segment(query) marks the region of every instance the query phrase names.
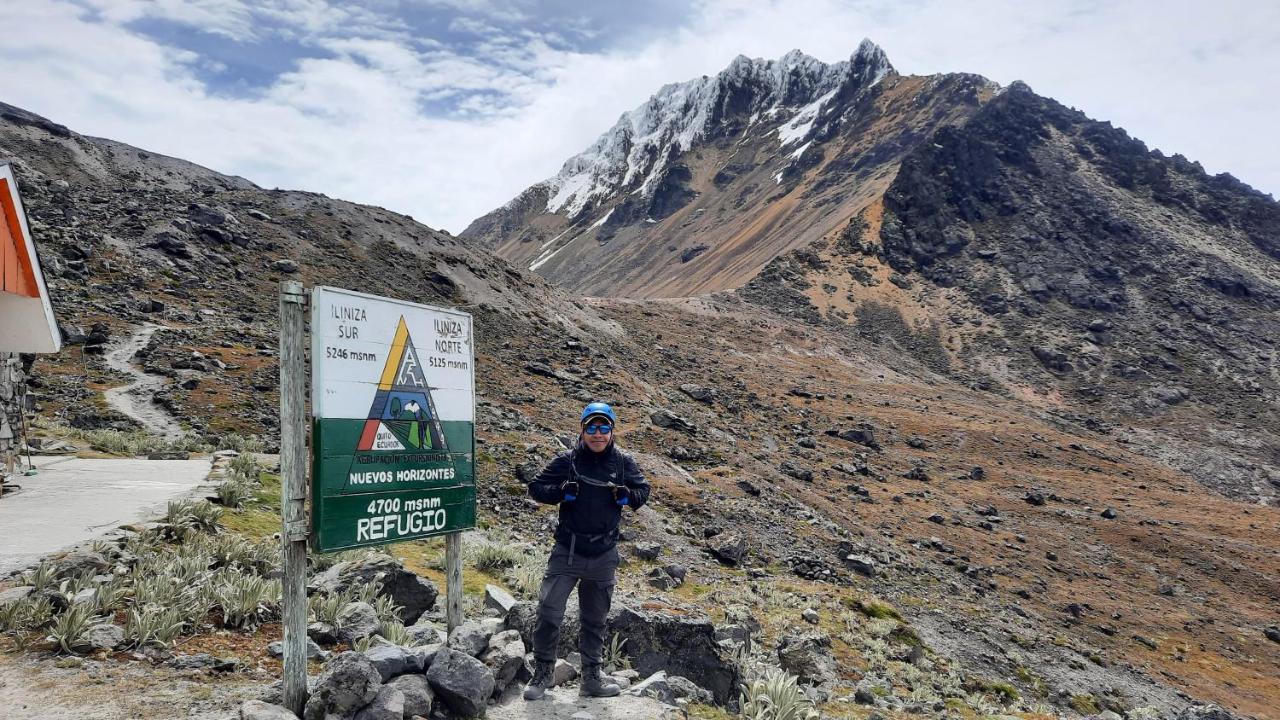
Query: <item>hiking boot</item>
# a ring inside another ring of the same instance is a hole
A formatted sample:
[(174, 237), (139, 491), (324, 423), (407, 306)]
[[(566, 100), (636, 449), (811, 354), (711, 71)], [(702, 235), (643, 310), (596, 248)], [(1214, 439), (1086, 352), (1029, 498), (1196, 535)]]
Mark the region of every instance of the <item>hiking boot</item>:
[(523, 694), (524, 700), (536, 700), (542, 698), (546, 690), (552, 685), (554, 666), (553, 662), (536, 661), (532, 677), (526, 686)]
[(584, 666), (580, 689), (580, 694), (592, 697), (613, 697), (621, 694), (621, 688), (616, 684), (605, 680), (599, 666)]

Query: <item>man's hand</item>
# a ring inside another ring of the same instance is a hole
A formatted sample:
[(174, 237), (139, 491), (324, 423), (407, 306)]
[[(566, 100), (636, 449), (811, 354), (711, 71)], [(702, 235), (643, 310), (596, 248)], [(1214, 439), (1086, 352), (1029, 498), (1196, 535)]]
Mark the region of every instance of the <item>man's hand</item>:
[(615, 501), (619, 506), (626, 506), (630, 504), (630, 490), (624, 486), (619, 486), (614, 488), (613, 493)]
[(570, 480), (562, 484), (561, 488), (563, 492), (563, 500), (566, 502), (575, 501), (578, 494), (579, 488), (578, 482)]

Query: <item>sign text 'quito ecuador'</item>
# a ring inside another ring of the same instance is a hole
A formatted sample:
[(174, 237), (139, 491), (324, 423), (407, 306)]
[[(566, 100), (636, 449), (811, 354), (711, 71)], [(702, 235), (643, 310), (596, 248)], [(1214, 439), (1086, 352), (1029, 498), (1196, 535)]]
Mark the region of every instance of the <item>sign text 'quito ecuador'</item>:
[(315, 287), (312, 299), (313, 510), (312, 523), (315, 550), (324, 551), (387, 543), (454, 532), (475, 527), (474, 443), (474, 364), (470, 314), (325, 287)]

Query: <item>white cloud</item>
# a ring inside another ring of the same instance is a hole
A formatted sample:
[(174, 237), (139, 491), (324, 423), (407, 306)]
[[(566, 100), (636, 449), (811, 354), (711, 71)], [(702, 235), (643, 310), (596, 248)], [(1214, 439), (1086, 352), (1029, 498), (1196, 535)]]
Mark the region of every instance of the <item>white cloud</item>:
[[(707, 0), (684, 26), (642, 42), (620, 37), (619, 51), (575, 52), (530, 30), (487, 31), (483, 43), (464, 52), (418, 34), (397, 18), (316, 0), (204, 0), (198, 4), (94, 0), (100, 20), (69, 2), (1, 3), (0, 26), (13, 29), (0, 49), (1, 100), (39, 112), (80, 132), (109, 137), (247, 177), (262, 185), (312, 190), (403, 211), (430, 225), (455, 230), (547, 175), (664, 84), (720, 71), (736, 54), (775, 58), (796, 46), (828, 62), (847, 57), (865, 35), (882, 45), (901, 72), (975, 71), (1003, 83), (1022, 78), (1038, 91), (1124, 127), (1151, 145), (1202, 161), (1211, 172), (1228, 171), (1266, 191), (1280, 193), (1280, 162), (1270, 137), (1280, 120), (1280, 98), (1267, 90), (1280, 68), (1280, 7), (1239, 2), (1101, 4), (1079, 0), (1032, 3), (995, 0), (959, 5), (938, 0), (911, 3), (792, 0), (777, 3)], [(266, 33), (298, 39), (334, 55), (300, 60), (254, 98), (229, 98), (203, 84), (194, 70), (203, 60), (135, 34), (122, 24), (145, 16), (180, 20), (229, 37), (249, 38)], [(484, 26), (521, 16), (516, 3), (479, 3)], [(423, 106), (451, 102), (452, 117), (423, 116)], [(468, 0), (422, 0), (454, 7)]]

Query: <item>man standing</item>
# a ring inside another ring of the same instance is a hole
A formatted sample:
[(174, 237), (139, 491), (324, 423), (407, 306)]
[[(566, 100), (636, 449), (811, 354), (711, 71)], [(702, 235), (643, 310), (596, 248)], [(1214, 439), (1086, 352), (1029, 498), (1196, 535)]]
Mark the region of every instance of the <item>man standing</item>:
[(622, 509), (629, 506), (635, 511), (647, 501), (651, 489), (631, 456), (618, 449), (615, 442), (616, 414), (607, 403), (594, 402), (586, 406), (580, 415), (580, 435), (573, 450), (554, 459), (529, 485), (529, 495), (539, 502), (559, 505), (559, 519), (555, 534), (556, 541), (540, 588), (537, 624), (533, 635), (534, 673), (523, 694), (526, 701), (541, 698), (551, 683), (560, 629), (569, 593), (578, 585), (581, 631), (578, 648), (582, 659), (581, 694), (607, 698), (620, 694), (619, 685), (605, 682), (600, 668), (607, 621), (619, 558), (616, 545)]

